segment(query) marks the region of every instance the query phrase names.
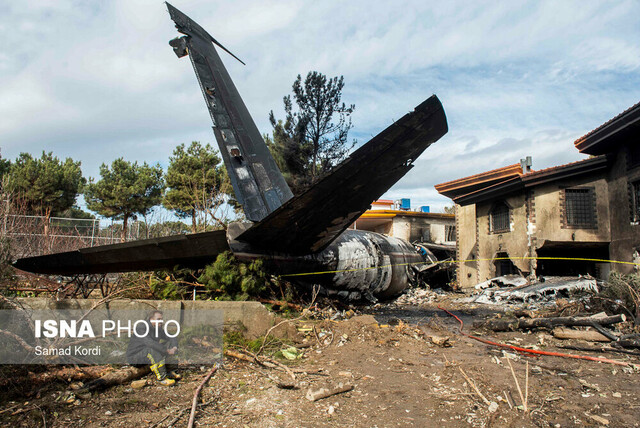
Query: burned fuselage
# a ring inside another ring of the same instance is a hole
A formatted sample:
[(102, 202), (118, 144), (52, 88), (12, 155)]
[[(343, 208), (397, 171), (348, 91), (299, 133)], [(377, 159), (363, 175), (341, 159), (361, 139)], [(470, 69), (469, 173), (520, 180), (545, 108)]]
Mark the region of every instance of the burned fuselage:
[(239, 94), (214, 45), (228, 51), (199, 25), (179, 10), (167, 3), (168, 10), (181, 36), (169, 42), (178, 57), (189, 57), (213, 124), (214, 133), (236, 197), (250, 222), (231, 224), (227, 231), (215, 231), (88, 248), (18, 260), (15, 267), (33, 272), (67, 275), (165, 269), (177, 266), (198, 268), (214, 261), (218, 254), (230, 249), (239, 260), (263, 259), (266, 271), (305, 284), (320, 285), (327, 295), (356, 299), (374, 300), (399, 294), (413, 279), (418, 265), (437, 261), (430, 253), (420, 254), (408, 241), (367, 231), (349, 230), (349, 226), (413, 167), (413, 162), (431, 145), (448, 132), (446, 116), (438, 97), (432, 95), (359, 148), (327, 175), (300, 195), (293, 195)]
[(263, 260), (265, 268), (294, 282), (311, 287), (320, 286), (320, 293), (349, 300), (365, 299), (369, 301), (388, 298), (397, 295), (416, 279), (416, 268), (425, 263), (432, 263), (437, 260), (431, 253), (421, 254), (407, 241), (373, 232), (357, 230), (346, 230), (321, 252), (300, 256), (293, 256), (289, 254), (258, 251), (249, 244), (230, 240), (230, 246), (235, 256), (244, 261), (250, 261), (258, 258)]

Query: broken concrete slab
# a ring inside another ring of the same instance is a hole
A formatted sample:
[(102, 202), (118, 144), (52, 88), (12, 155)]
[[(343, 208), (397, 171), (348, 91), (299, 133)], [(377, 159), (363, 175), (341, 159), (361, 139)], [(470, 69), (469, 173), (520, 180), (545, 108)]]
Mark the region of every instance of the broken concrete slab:
[(505, 275), (493, 278), (478, 284), (473, 288), (481, 290), (493, 287), (515, 287), (525, 285), (529, 283), (527, 279), (520, 275)]

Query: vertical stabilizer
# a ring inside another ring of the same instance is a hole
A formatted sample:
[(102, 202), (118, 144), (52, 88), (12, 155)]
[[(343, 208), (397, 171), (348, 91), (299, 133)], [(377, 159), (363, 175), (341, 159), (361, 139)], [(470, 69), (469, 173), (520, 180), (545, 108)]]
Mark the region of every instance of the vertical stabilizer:
[(258, 222), (274, 211), (293, 196), (256, 126), (215, 48), (214, 43), (239, 60), (196, 23), (173, 6), (167, 3), (168, 11), (178, 30), (186, 36), (169, 41), (178, 57), (189, 55), (213, 123), (213, 129), (237, 199), (244, 208), (247, 219)]

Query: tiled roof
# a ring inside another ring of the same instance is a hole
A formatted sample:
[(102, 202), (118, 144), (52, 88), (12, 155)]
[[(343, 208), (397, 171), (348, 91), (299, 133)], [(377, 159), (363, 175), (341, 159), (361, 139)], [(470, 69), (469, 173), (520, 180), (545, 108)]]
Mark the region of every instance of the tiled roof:
[(589, 162), (594, 162), (594, 159), (602, 157), (598, 156), (599, 157), (588, 158), (568, 163), (530, 172), (522, 176), (523, 180), (528, 180), (537, 177), (548, 174), (568, 168), (573, 166), (577, 166), (584, 163)]
[(520, 164), (515, 164), (503, 167), (477, 174), (446, 182), (435, 185), (435, 189), (442, 194), (449, 193), (453, 191), (460, 190), (465, 188), (479, 185), (483, 183), (496, 181), (522, 175), (522, 168)]
[(542, 184), (559, 179), (569, 177), (580, 175), (601, 170), (607, 167), (608, 163), (608, 159), (606, 155), (600, 155), (562, 165), (551, 167), (506, 179), (494, 184), (489, 185), (465, 194), (456, 195), (453, 199), (458, 204), (465, 205), (489, 198), (524, 190), (525, 188)]
[(591, 131), (577, 139), (574, 143), (575, 147), (582, 151), (584, 148), (584, 143), (587, 139), (620, 119), (636, 110), (640, 109), (640, 102), (639, 102), (624, 111)]

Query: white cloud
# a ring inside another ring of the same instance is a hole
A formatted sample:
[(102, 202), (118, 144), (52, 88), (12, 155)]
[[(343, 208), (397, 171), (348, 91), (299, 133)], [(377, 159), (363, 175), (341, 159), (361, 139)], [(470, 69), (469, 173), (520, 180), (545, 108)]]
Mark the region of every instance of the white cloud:
[[(388, 193), (441, 206), (449, 202), (434, 191), (433, 184), (519, 161), (520, 157), (532, 154), (536, 168), (578, 159), (572, 140), (640, 100), (640, 27), (636, 26), (640, 8), (637, 2), (419, 2), (328, 2), (270, 1), (212, 2), (208, 0), (175, 0), (175, 4), (249, 65), (242, 66), (227, 55), (221, 54), (260, 130), (269, 132), (267, 113), (272, 109), (281, 115), (281, 100), (298, 74), (314, 69), (330, 75), (344, 74), (346, 83), (344, 101), (356, 104), (353, 135), (364, 142), (435, 92), (442, 100), (449, 122), (450, 133), (426, 151), (414, 169)], [(121, 156), (137, 161), (165, 162), (176, 143), (198, 140), (213, 142), (209, 119), (188, 60), (175, 58), (166, 41), (178, 35), (162, 3), (137, 0), (95, 2), (67, 0), (7, 2), (0, 5), (0, 26), (4, 42), (0, 51), (0, 139), (4, 157), (14, 157), (21, 151), (53, 150), (57, 155), (81, 159), (86, 175), (96, 175), (99, 164)]]

